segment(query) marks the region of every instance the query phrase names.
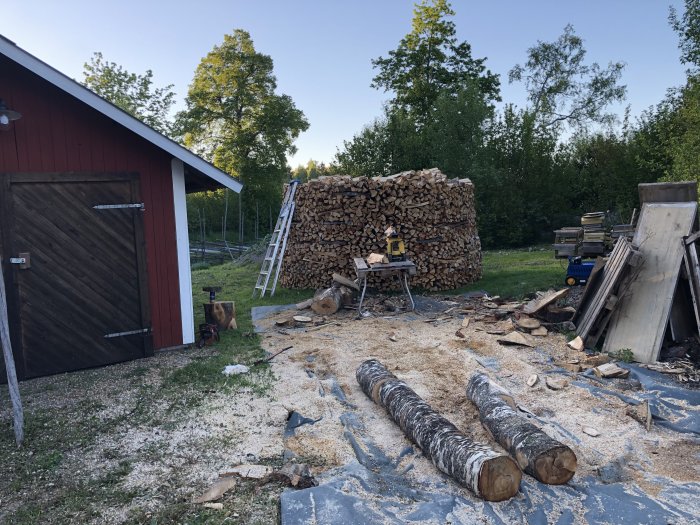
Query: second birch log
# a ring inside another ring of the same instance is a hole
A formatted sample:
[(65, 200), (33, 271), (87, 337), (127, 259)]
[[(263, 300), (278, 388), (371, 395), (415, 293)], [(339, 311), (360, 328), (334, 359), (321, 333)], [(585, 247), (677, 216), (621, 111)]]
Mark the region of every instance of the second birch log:
[(379, 361), (371, 359), (362, 363), (356, 372), (356, 377), (364, 393), (378, 404), (384, 407), (392, 418), (409, 438), (418, 445), (426, 456), (431, 459), (437, 468), (455, 479), (472, 491), (476, 495), (488, 501), (501, 501), (513, 497), (518, 491), (522, 474), (516, 463), (508, 456), (497, 452), (486, 445), (473, 441), (459, 431), (452, 423), (435, 411), (419, 396), (410, 388), (387, 370)]
[(552, 438), (540, 429), (516, 413), (512, 396), (503, 388), (490, 380), (484, 373), (474, 373), (467, 384), (466, 395), (479, 408), (480, 420), (496, 441), (508, 451), (526, 473), (547, 484), (562, 484), (568, 482), (574, 475), (577, 464), (577, 459), (573, 451), (567, 446)]

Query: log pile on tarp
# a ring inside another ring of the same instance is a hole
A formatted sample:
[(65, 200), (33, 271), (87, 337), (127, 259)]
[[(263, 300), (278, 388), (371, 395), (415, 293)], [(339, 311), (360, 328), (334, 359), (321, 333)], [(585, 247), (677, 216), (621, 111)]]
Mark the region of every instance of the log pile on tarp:
[[(449, 179), (437, 169), (410, 171), (388, 177), (356, 178), (345, 176), (322, 177), (300, 185), (295, 195), (295, 211), (287, 244), (280, 282), (281, 286), (289, 288), (317, 288), (326, 286), (334, 272), (345, 275), (354, 275), (352, 259), (386, 251), (385, 231), (388, 226), (394, 226), (405, 243), (407, 257), (416, 264), (417, 273), (411, 280), (411, 285), (432, 290), (451, 289), (479, 280), (482, 270), (480, 241), (477, 230), (473, 184), (467, 179)], [(370, 275), (369, 285), (383, 290), (391, 284), (391, 280)]]
[(452, 423), (435, 411), (419, 396), (410, 388), (387, 370), (379, 361), (373, 359), (363, 362), (356, 372), (356, 377), (363, 391), (376, 403), (384, 407), (392, 418), (409, 438), (418, 445), (426, 456), (431, 459), (438, 469), (452, 477), (480, 497), (490, 501), (501, 501), (512, 497), (517, 493), (522, 475), (518, 465), (508, 456), (497, 452), (487, 445), (473, 441), (458, 430)]
[(576, 455), (569, 447), (552, 438), (515, 412), (515, 403), (510, 393), (490, 380), (487, 376), (481, 373), (475, 373), (470, 379), (466, 388), (466, 396), (478, 407), (481, 422), (497, 442), (504, 447), (526, 473), (547, 484), (562, 484), (568, 482), (575, 473), (577, 462)]

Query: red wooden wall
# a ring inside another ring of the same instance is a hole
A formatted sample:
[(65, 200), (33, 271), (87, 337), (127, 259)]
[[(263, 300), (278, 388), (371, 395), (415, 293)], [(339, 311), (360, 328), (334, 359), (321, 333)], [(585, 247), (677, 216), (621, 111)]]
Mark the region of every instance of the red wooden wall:
[(161, 348), (182, 344), (182, 330), (171, 165), (171, 156), (115, 122), (8, 59), (0, 55), (0, 96), (10, 108), (20, 112), (23, 118), (13, 123), (10, 130), (0, 130), (0, 172), (140, 172), (142, 198), (145, 204), (144, 226), (145, 230), (150, 303), (154, 348)]

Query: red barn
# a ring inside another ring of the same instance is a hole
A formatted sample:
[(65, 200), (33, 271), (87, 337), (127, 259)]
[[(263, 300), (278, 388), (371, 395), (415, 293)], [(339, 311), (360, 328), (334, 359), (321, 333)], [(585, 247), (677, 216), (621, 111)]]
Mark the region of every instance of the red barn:
[(0, 117), (0, 254), (7, 292), (11, 338), (19, 378), (27, 378), (108, 364), (152, 355), (153, 350), (194, 342), (193, 312), (185, 193), (224, 186), (239, 192), (242, 186), (228, 175), (0, 36), (0, 96), (6, 107), (22, 115), (4, 127)]

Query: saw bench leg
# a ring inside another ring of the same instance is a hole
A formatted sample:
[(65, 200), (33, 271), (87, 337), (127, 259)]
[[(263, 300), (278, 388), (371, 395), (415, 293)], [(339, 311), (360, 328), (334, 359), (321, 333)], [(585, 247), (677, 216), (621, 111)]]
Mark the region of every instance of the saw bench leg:
[(412, 296), (409, 288), (408, 279), (408, 273), (406, 272), (402, 272), (403, 274), (402, 284), (404, 288), (405, 292), (407, 296), (410, 301), (411, 306), (410, 310), (413, 311), (415, 310), (415, 303)]
[(362, 310), (362, 306), (367, 286), (367, 273), (364, 273), (362, 276), (363, 283), (362, 290), (359, 302), (358, 311), (358, 318), (362, 318), (363, 316)]

